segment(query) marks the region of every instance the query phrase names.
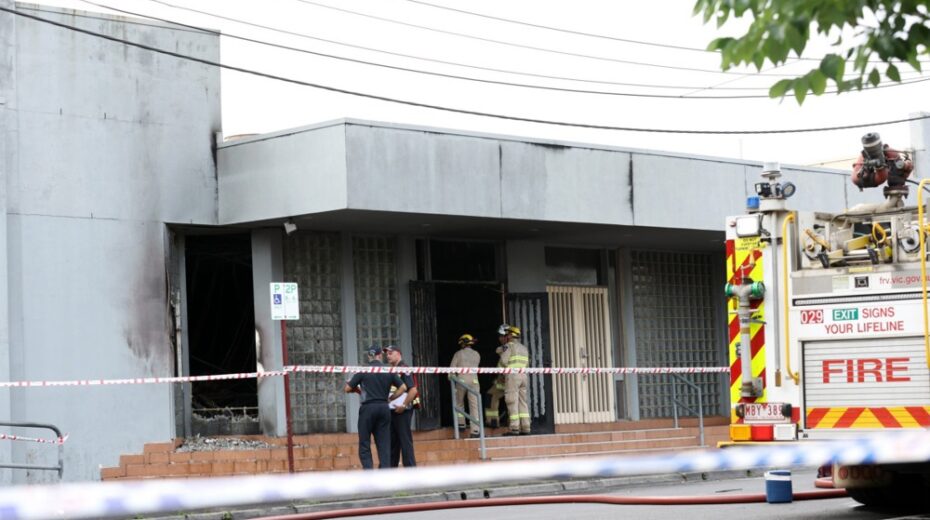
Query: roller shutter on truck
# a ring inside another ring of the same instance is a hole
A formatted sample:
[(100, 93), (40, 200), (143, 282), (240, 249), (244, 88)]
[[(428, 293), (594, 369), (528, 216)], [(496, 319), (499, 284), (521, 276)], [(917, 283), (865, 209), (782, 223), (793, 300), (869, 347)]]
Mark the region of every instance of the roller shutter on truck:
[(805, 429), (810, 430), (871, 429), (921, 427), (930, 426), (930, 372), (927, 367), (923, 337), (809, 341), (803, 344), (804, 371), (803, 376)]

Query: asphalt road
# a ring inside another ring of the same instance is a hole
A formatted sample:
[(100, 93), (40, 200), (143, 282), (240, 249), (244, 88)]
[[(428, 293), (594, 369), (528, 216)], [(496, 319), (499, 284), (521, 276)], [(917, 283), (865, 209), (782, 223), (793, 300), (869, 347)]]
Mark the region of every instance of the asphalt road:
[[(865, 508), (849, 497), (800, 501), (784, 504), (757, 503), (712, 505), (612, 505), (590, 504), (554, 504), (460, 509), (353, 517), (374, 520), (462, 520), (475, 518), (517, 520), (583, 520), (627, 518), (636, 519), (665, 519), (686, 520), (706, 518), (752, 520), (779, 519), (855, 519), (859, 520), (921, 518), (930, 519), (930, 512), (918, 511), (878, 511)], [(612, 496), (642, 497), (649, 496), (714, 496), (765, 493), (765, 480), (761, 477), (737, 479), (637, 486), (607, 493)], [(792, 484), (794, 492), (814, 490), (815, 470), (793, 471)]]

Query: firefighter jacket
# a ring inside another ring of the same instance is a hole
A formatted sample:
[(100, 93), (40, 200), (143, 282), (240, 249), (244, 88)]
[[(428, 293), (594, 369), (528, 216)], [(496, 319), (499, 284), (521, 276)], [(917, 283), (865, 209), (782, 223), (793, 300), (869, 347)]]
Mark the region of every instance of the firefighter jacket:
[(499, 366), (509, 368), (526, 368), (529, 364), (529, 353), (527, 348), (517, 340), (511, 340), (501, 349)]
[[(450, 364), (451, 368), (460, 368), (479, 367), (481, 357), (479, 353), (470, 347), (462, 347), (454, 355)], [(450, 379), (454, 378), (463, 383), (478, 386), (478, 378), (477, 374), (450, 374)]]

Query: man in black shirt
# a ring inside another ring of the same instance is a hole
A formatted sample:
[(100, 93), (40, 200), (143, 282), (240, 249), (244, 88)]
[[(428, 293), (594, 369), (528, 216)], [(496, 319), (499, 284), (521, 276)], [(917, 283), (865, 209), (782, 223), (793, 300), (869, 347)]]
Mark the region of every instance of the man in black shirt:
[[(398, 467), (402, 457), (404, 467), (416, 467), (416, 462), (411, 427), (411, 422), (414, 408), (418, 407), (419, 403), (418, 390), (416, 380), (411, 372), (405, 372), (400, 376), (407, 389), (404, 401), (394, 408), (391, 420), (391, 467)], [(407, 367), (402, 358), (402, 354), (396, 346), (389, 345), (383, 348), (387, 362), (394, 367)], [(399, 396), (399, 391), (394, 393)]]
[[(386, 373), (356, 373), (346, 384), (344, 389), (346, 393), (357, 392), (361, 394), (361, 405), (358, 418), (359, 458), (364, 469), (373, 469), (371, 449), (371, 435), (374, 435), (379, 461), (379, 469), (391, 468), (391, 412), (388, 406), (389, 398), (395, 398), (407, 389), (398, 375)], [(372, 346), (367, 352), (368, 364), (372, 366), (383, 366), (381, 359), (381, 348)], [(390, 390), (391, 386), (398, 387), (392, 397)]]

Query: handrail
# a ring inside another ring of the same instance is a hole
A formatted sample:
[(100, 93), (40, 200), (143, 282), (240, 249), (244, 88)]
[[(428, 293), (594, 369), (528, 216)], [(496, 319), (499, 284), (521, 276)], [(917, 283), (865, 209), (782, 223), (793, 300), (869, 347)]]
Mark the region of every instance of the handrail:
[(782, 320), (784, 324), (785, 350), (786, 371), (789, 377), (797, 384), (799, 383), (799, 374), (792, 371), (791, 365), (790, 344), (790, 330), (789, 307), (788, 284), (789, 267), (788, 264), (788, 249), (787, 235), (788, 223), (795, 220), (795, 215), (793, 211), (787, 215), (784, 220), (782, 226), (782, 276), (783, 288), (782, 293), (783, 307)]
[(52, 470), (57, 471), (60, 480), (63, 475), (63, 443), (61, 442), (62, 436), (61, 432), (56, 426), (49, 424), (18, 422), (0, 422), (0, 426), (24, 428), (40, 428), (52, 430), (55, 434), (58, 441), (58, 464), (55, 466), (47, 466), (27, 464), (4, 463), (0, 462), (0, 468), (23, 469)]
[(678, 407), (679, 405), (689, 411), (698, 415), (699, 425), (700, 446), (704, 447), (705, 440), (703, 415), (702, 392), (699, 386), (689, 381), (679, 374), (671, 373), (670, 375), (675, 379), (679, 380), (696, 391), (697, 395), (698, 408), (696, 411), (690, 406), (680, 401), (677, 397), (676, 383), (672, 381), (672, 395), (674, 422), (675, 429), (679, 427), (678, 415)]
[(918, 185), (918, 200), (919, 240), (920, 250), (919, 248), (921, 270), (923, 321), (924, 329), (925, 351), (925, 362), (930, 369), (930, 324), (928, 324), (927, 274), (926, 261), (926, 240), (924, 234), (924, 214), (923, 191), (924, 185), (930, 181), (930, 179), (922, 179)]
[[(480, 392), (473, 389), (462, 382), (453, 376), (450, 376), (451, 397), (453, 414), (453, 427), (455, 439), (459, 440), (459, 432), (456, 413), (461, 413), (473, 423), (477, 423), (479, 427), (480, 459), (487, 460), (485, 437), (485, 430), (483, 418), (482, 405), (482, 398)], [(456, 404), (456, 384), (465, 389), (467, 393), (476, 396), (478, 404), (478, 417), (475, 417), (465, 411), (465, 402), (463, 402), (463, 407), (459, 408)]]

